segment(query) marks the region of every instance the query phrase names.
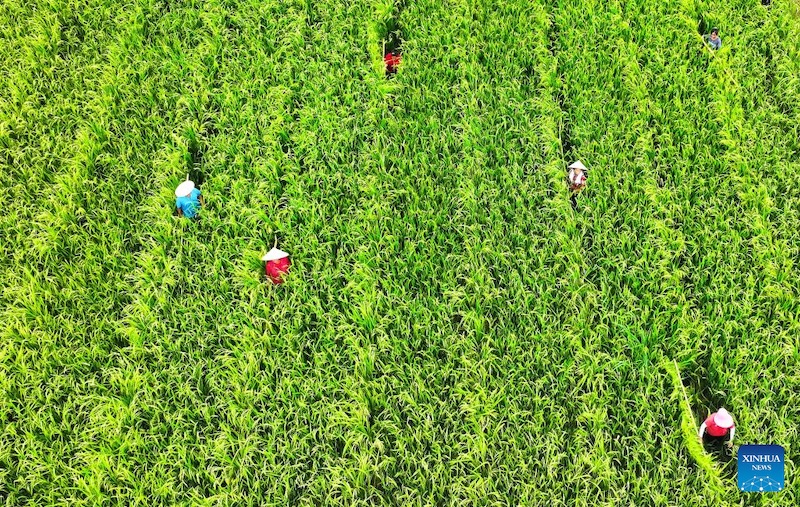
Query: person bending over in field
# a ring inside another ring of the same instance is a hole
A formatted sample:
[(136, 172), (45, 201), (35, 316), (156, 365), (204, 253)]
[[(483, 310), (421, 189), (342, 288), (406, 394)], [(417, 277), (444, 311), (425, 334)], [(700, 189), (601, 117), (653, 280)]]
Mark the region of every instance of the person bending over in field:
[(587, 168), (579, 161), (577, 161), (569, 166), (568, 178), (569, 188), (571, 192), (576, 193), (582, 190), (585, 186), (587, 178), (586, 172)]
[(187, 179), (178, 186), (175, 191), (176, 199), (176, 205), (179, 217), (194, 218), (201, 206), (205, 205), (204, 198), (199, 190), (195, 186), (193, 182)]
[(718, 34), (718, 28), (712, 28), (710, 34), (704, 37), (706, 41), (711, 47), (712, 49), (717, 50), (721, 48), (721, 40)]
[(395, 74), (401, 62), (402, 58), (398, 49), (395, 49), (385, 55), (384, 59), (386, 70), (387, 75)]
[(732, 448), (735, 430), (735, 425), (732, 416), (725, 408), (720, 408), (717, 412), (710, 415), (702, 424), (699, 429), (698, 436), (701, 442), (716, 443), (720, 443), (725, 441), (728, 435), (727, 447)]

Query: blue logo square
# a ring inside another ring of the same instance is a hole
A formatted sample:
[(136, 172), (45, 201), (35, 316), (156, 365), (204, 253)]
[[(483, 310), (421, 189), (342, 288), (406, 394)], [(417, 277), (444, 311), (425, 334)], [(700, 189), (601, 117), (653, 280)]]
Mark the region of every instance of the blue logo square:
[(748, 445), (740, 446), (738, 452), (738, 484), (740, 491), (749, 492), (774, 492), (781, 491), (784, 487), (784, 450), (782, 446), (776, 445)]

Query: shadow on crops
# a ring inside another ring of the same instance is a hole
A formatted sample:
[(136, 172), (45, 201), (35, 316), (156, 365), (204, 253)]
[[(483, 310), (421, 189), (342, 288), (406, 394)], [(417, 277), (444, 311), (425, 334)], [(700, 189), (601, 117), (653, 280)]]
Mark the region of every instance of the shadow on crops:
[[(684, 372), (684, 382), (691, 405), (693, 415), (698, 428), (711, 413), (715, 412), (718, 408), (726, 406), (725, 392), (714, 388), (709, 378), (711, 350), (706, 348), (696, 357), (695, 368)], [(736, 473), (736, 456), (728, 449), (724, 442), (704, 442), (705, 450), (711, 455), (719, 466), (723, 478), (733, 478)]]
[[(386, 39), (383, 44), (384, 48), (383, 53), (385, 55), (393, 55), (389, 58), (395, 58), (402, 57), (401, 36), (398, 32), (393, 32), (388, 35), (387, 41)], [(385, 70), (387, 79), (391, 79), (396, 75), (398, 68), (395, 64), (388, 64), (387, 62)]]
[(86, 35), (86, 28), (80, 18), (70, 11), (61, 11), (58, 15), (59, 29), (59, 41), (57, 55), (64, 60), (69, 60), (71, 54), (76, 51), (80, 50), (84, 42)]
[(385, 54), (393, 52), (398, 52), (399, 54), (402, 50), (402, 31), (397, 24), (395, 28), (388, 33), (383, 45), (384, 53)]
[(737, 461), (734, 449), (729, 449), (725, 443), (721, 441), (715, 441), (713, 442), (704, 442), (704, 449), (713, 459), (717, 466), (720, 472), (720, 476), (724, 479), (734, 479), (737, 471)]
[[(559, 139), (561, 146), (563, 161), (567, 164), (574, 160), (574, 148), (571, 139), (571, 131), (570, 116), (568, 108), (566, 104), (566, 99), (563, 84), (554, 95), (554, 99), (557, 103), (562, 114), (559, 120)], [(553, 20), (548, 31), (548, 48), (552, 57), (556, 63), (559, 75), (561, 75), (561, 66), (559, 60), (559, 49), (558, 45), (559, 33), (557, 29), (557, 23)], [(573, 195), (571, 200), (573, 209), (577, 209), (577, 196)], [(551, 5), (551, 10), (556, 7)]]
[[(392, 16), (387, 20), (382, 28), (382, 57), (391, 54), (394, 56), (402, 56), (402, 43), (404, 39), (404, 31), (399, 21), (401, 13), (405, 7), (405, 0), (395, 2)], [(385, 73), (387, 78), (391, 78), (397, 73), (397, 67), (393, 65), (386, 65)]]
[[(705, 380), (705, 371), (708, 365), (708, 353), (701, 363), (705, 361), (705, 368), (695, 368), (691, 374), (682, 373), (682, 381), (690, 402), (695, 424), (698, 428), (710, 413), (723, 406), (723, 397), (713, 391)], [(704, 449), (713, 460), (723, 479), (734, 479), (737, 469), (737, 461), (734, 452), (728, 449), (724, 442), (704, 442)], [(686, 457), (687, 467), (697, 473), (702, 473), (700, 468), (687, 452)], [(670, 419), (676, 421), (681, 421), (683, 410), (677, 403), (673, 409)], [(664, 391), (670, 391), (672, 387), (666, 378), (663, 387)], [(656, 436), (656, 444), (661, 443), (661, 436)]]
[[(765, 74), (765, 87), (767, 96), (774, 96), (774, 85), (776, 69), (775, 63), (773, 59), (772, 44), (763, 44), (760, 48), (764, 62)], [(761, 23), (763, 24), (764, 20), (762, 18)]]
[(711, 26), (706, 20), (704, 16), (700, 15), (698, 19), (697, 31), (699, 35), (703, 36), (710, 32)]
[(199, 187), (205, 182), (205, 176), (203, 168), (204, 154), (204, 150), (200, 143), (195, 135), (190, 135), (187, 144), (187, 150), (185, 156), (186, 170), (189, 179), (195, 183), (195, 186)]
[(696, 420), (702, 422), (709, 413), (724, 405), (724, 397), (722, 392), (714, 389), (711, 385), (708, 376), (711, 354), (710, 349), (704, 349), (697, 357), (695, 361), (695, 366), (693, 369), (683, 372), (684, 378), (684, 384), (690, 397), (693, 412)]
[(287, 157), (291, 157), (294, 152), (294, 146), (293, 142), (289, 136), (288, 132), (282, 130), (278, 135), (278, 143), (283, 154), (287, 156)]
[(130, 345), (128, 337), (121, 333), (113, 333), (111, 337), (111, 344), (114, 348), (118, 348), (120, 349), (128, 347)]

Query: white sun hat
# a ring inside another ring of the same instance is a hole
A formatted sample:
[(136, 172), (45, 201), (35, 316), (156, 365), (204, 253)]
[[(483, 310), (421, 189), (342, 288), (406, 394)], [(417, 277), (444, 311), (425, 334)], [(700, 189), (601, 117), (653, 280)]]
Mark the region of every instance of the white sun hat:
[(272, 248), (269, 252), (262, 257), (262, 261), (273, 261), (288, 257), (289, 257), (289, 254), (277, 248)]
[(587, 168), (583, 165), (581, 161), (578, 160), (569, 166), (567, 166), (571, 169), (576, 169), (587, 170)]
[(728, 411), (724, 408), (720, 408), (717, 412), (714, 417), (714, 421), (719, 427), (724, 428), (729, 428), (733, 426), (734, 422), (732, 417)]
[(193, 182), (187, 179), (187, 180), (183, 182), (176, 188), (175, 193), (176, 197), (180, 197), (187, 196), (194, 190), (195, 186)]

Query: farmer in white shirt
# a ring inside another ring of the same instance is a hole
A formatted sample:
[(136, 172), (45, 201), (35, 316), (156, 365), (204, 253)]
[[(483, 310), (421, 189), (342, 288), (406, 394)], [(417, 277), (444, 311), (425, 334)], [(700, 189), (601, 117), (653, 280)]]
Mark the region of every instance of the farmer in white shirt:
[(583, 189), (586, 183), (587, 177), (586, 173), (587, 169), (579, 160), (569, 166), (568, 179), (570, 192), (576, 193)]

